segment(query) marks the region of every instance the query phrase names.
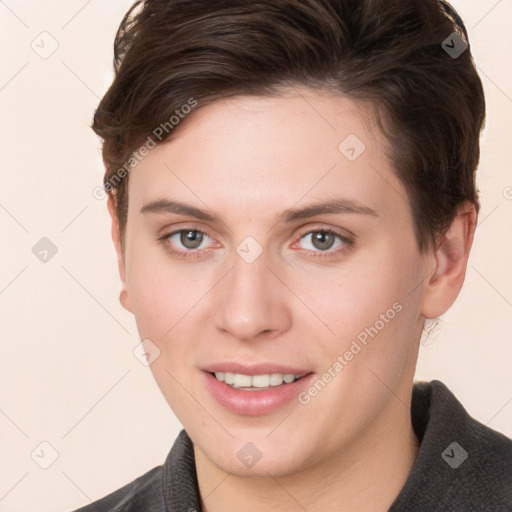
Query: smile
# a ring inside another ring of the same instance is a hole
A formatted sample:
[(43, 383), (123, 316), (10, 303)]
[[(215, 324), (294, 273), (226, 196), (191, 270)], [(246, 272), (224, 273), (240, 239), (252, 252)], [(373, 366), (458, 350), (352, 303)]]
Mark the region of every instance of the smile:
[(278, 373), (255, 375), (247, 375), (236, 373), (220, 371), (213, 373), (216, 379), (227, 384), (236, 389), (241, 388), (248, 390), (270, 389), (274, 387), (282, 385), (283, 383), (288, 384), (300, 379), (306, 375), (305, 373), (297, 375), (287, 373), (287, 374)]
[(293, 402), (299, 403), (295, 398), (308, 387), (316, 373), (260, 373), (253, 375), (240, 373), (217, 371), (202, 371), (205, 380), (204, 384), (210, 395), (222, 408), (232, 413), (248, 416), (259, 416), (278, 411)]

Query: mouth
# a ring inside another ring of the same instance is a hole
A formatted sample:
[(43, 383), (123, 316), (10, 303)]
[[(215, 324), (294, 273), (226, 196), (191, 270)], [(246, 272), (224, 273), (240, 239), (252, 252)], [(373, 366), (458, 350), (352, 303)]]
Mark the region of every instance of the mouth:
[(274, 388), (292, 383), (305, 377), (307, 373), (298, 374), (286, 373), (274, 373), (255, 375), (249, 375), (230, 372), (219, 371), (215, 372), (208, 372), (219, 381), (224, 383), (235, 389), (239, 389), (247, 391), (260, 391), (269, 390)]
[[(241, 368), (240, 365), (233, 364), (231, 365), (221, 365), (203, 370), (204, 384), (210, 395), (221, 407), (233, 413), (246, 416), (259, 416), (276, 412), (294, 402), (299, 405), (297, 397), (314, 379), (315, 373), (307, 372), (303, 369), (277, 368), (273, 365), (267, 365), (251, 368), (247, 367)], [(247, 373), (237, 373), (244, 368)]]

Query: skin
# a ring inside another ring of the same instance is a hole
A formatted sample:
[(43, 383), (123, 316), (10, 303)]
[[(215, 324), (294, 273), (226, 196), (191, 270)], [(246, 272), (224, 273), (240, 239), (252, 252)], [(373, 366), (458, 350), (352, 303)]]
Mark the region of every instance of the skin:
[[(275, 511), (329, 510), (352, 511), (387, 511), (406, 481), (420, 447), (411, 426), (409, 403), (424, 318), (437, 318), (451, 306), (462, 286), (476, 219), (475, 207), (466, 203), (434, 250), (420, 255), (406, 193), (385, 155), (386, 142), (374, 126), (369, 108), (328, 92), (301, 88), (276, 97), (239, 97), (218, 101), (195, 111), (181, 124), (172, 141), (155, 147), (131, 172), (129, 180), (129, 205), (124, 254), (121, 250), (119, 228), (112, 197), (109, 206), (122, 283), (121, 302), (135, 316), (141, 339), (150, 339), (161, 352), (150, 368), (168, 403), (194, 442), (198, 480), (204, 511), (254, 511), (269, 507)], [(259, 416), (234, 414), (216, 402), (205, 387), (201, 367), (217, 361), (276, 362), (309, 369), (319, 378), (367, 327), (371, 326), (397, 302), (403, 309), (306, 405), (294, 399), (282, 410)], [(278, 219), (282, 211), (337, 197), (356, 202), (372, 209), (376, 215), (361, 213), (321, 214), (283, 224)], [(216, 214), (223, 222), (206, 221), (174, 213), (140, 212), (146, 204), (163, 199), (179, 200)], [(356, 134), (367, 148), (355, 161), (349, 161), (337, 148), (349, 134)], [(157, 239), (178, 229), (206, 231), (198, 250), (186, 247), (178, 234), (162, 242)], [(247, 236), (252, 236), (264, 251), (253, 263), (247, 263), (235, 250)], [(236, 454), (249, 441), (263, 454), (254, 467), (245, 467)], [(353, 244), (334, 237), (331, 247), (314, 244), (312, 233), (332, 228)], [(196, 257), (177, 257), (171, 250), (196, 252)]]

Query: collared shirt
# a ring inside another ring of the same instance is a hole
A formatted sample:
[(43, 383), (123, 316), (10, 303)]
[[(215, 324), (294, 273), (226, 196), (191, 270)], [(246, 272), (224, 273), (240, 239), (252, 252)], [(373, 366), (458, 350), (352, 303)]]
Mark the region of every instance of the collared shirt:
[[(420, 443), (419, 453), (407, 481), (388, 512), (512, 512), (512, 440), (471, 418), (461, 404), (442, 382), (435, 380), (431, 382), (414, 383), (411, 407), (412, 425)], [(202, 512), (198, 486), (193, 444), (186, 431), (182, 429), (163, 465), (155, 468), (113, 493), (75, 512)]]

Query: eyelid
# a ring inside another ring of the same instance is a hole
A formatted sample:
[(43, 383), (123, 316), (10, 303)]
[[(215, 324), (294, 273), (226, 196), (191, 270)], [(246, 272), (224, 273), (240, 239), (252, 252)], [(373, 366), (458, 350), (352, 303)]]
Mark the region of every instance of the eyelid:
[(186, 222), (180, 223), (175, 223), (170, 225), (166, 225), (158, 230), (159, 233), (162, 233), (161, 237), (167, 237), (178, 232), (185, 231), (193, 231), (204, 232), (206, 235), (209, 232), (205, 231), (210, 229), (210, 227), (205, 227), (196, 223), (192, 221), (188, 222), (184, 221)]
[(313, 227), (309, 226), (305, 228), (300, 232), (299, 239), (303, 236), (312, 232), (330, 232), (335, 234), (339, 236), (343, 239), (347, 241), (353, 242), (357, 236), (349, 230), (345, 228), (340, 228), (322, 225), (314, 225)]
[[(291, 245), (296, 245), (305, 236), (317, 232), (322, 232), (331, 234), (338, 237), (344, 243), (343, 247), (336, 250), (316, 251), (305, 249), (303, 250), (314, 254), (314, 257), (326, 257), (333, 256), (346, 251), (354, 245), (354, 240), (356, 237), (353, 233), (345, 229), (322, 226), (312, 226), (304, 227), (297, 236), (298, 240)], [(179, 227), (158, 237), (159, 242), (164, 243), (174, 235), (182, 232), (191, 231), (202, 234), (215, 241), (215, 240), (206, 230), (196, 226), (186, 226), (184, 227)], [(196, 249), (183, 250), (181, 249), (167, 248), (172, 253), (185, 258), (199, 256), (203, 253), (210, 253), (212, 248)], [(346, 231), (349, 235), (347, 236), (339, 231)]]
[(211, 248), (186, 250), (174, 248), (170, 243), (166, 243), (171, 237), (182, 232), (191, 231), (202, 234), (213, 240), (213, 239), (204, 229), (185, 227), (178, 228), (157, 238), (157, 241), (162, 244), (167, 251), (176, 257), (185, 259), (196, 258), (203, 256), (206, 257), (211, 254)]
[(338, 257), (353, 248), (354, 244), (355, 236), (350, 232), (352, 236), (347, 236), (340, 232), (338, 228), (317, 226), (315, 227), (308, 227), (300, 234), (297, 241), (292, 246), (292, 247), (296, 245), (307, 235), (314, 233), (321, 232), (333, 235), (342, 241), (342, 245), (334, 250), (328, 249), (324, 251), (316, 250), (302, 249), (310, 254), (312, 258), (324, 258), (326, 259)]

